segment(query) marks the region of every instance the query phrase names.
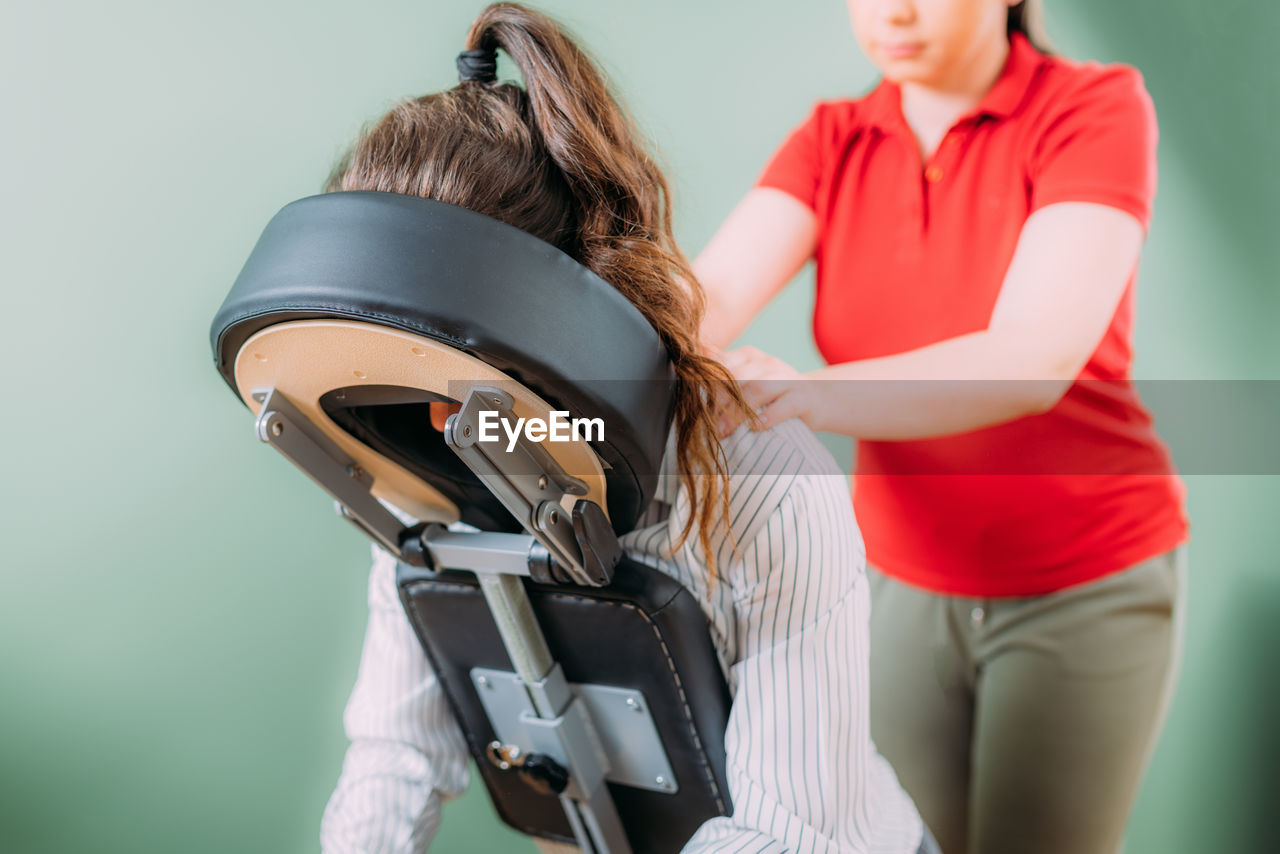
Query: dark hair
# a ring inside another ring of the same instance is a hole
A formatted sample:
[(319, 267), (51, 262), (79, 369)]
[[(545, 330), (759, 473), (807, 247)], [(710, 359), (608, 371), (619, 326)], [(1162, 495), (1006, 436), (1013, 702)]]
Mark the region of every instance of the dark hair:
[(1052, 45), (1048, 37), (1044, 22), (1045, 18), (1042, 0), (1022, 0), (1015, 5), (1010, 7), (1007, 14), (1007, 33), (1011, 36), (1015, 33), (1022, 33), (1039, 52), (1048, 54), (1052, 52)]
[(673, 235), (668, 184), (596, 66), (553, 19), (514, 3), (496, 3), (484, 9), (469, 29), (465, 46), (468, 50), (505, 50), (521, 73), (525, 87), (494, 81), (468, 81), (446, 91), (404, 101), (365, 131), (329, 180), (328, 190), (374, 190), (416, 195), (458, 205), (503, 221), (555, 245), (616, 288), (642, 312), (664, 342), (676, 374), (675, 407), (678, 467), (690, 499), (691, 513), (677, 545), (686, 542), (695, 524), (707, 563), (715, 574), (709, 535), (718, 514), (728, 519), (728, 470), (717, 432), (715, 406), (721, 390), (754, 423), (755, 418), (726, 367), (701, 352), (698, 336), (706, 299)]

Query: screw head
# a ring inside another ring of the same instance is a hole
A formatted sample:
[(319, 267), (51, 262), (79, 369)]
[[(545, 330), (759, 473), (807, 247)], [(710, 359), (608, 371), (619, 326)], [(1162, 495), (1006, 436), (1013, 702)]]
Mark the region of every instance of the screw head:
[(284, 426), (282, 422), (276, 421), (271, 424), (271, 433), (275, 436), (281, 436), (284, 430)]

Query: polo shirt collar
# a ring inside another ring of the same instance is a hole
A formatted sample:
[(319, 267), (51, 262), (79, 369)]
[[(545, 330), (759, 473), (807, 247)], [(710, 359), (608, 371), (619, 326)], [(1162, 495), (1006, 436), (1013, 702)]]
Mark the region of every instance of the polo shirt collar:
[[(1004, 119), (1012, 114), (1023, 101), (1037, 72), (1045, 58), (1021, 33), (1013, 33), (1010, 38), (1010, 51), (1000, 77), (975, 108), (960, 120), (985, 115)], [(867, 123), (886, 131), (907, 129), (901, 110), (899, 85), (887, 80), (883, 80), (865, 99)]]

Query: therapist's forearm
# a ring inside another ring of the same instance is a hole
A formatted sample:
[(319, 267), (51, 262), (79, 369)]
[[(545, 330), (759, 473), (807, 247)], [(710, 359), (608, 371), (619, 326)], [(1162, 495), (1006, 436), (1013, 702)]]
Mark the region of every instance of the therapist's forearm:
[(813, 424), (816, 429), (871, 440), (913, 440), (953, 434), (991, 426), (1051, 409), (1070, 386), (1074, 372), (1049, 362), (1023, 337), (986, 329), (892, 356), (834, 365), (806, 375), (820, 384), (813, 388), (820, 400)]

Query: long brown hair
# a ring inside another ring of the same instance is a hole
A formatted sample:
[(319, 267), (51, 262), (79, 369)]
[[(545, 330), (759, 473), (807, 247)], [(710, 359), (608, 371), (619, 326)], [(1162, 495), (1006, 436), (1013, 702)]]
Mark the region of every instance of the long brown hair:
[(1007, 14), (1007, 33), (1011, 36), (1015, 33), (1022, 33), (1039, 52), (1047, 54), (1052, 53), (1052, 46), (1045, 27), (1043, 0), (1022, 0), (1018, 3), (1010, 7)]
[(713, 576), (715, 571), (709, 536), (718, 515), (728, 523), (728, 470), (717, 430), (714, 408), (720, 391), (754, 423), (755, 418), (726, 367), (699, 350), (698, 331), (705, 309), (705, 296), (674, 239), (667, 182), (595, 64), (551, 18), (517, 4), (503, 2), (484, 8), (466, 35), (467, 50), (504, 50), (520, 71), (524, 84), (473, 81), (399, 104), (364, 133), (330, 179), (328, 190), (372, 190), (416, 195), (451, 203), (509, 223), (557, 246), (626, 296), (645, 316), (666, 346), (676, 375), (675, 412), (678, 469), (692, 509), (676, 546), (684, 545), (696, 523), (699, 541)]

